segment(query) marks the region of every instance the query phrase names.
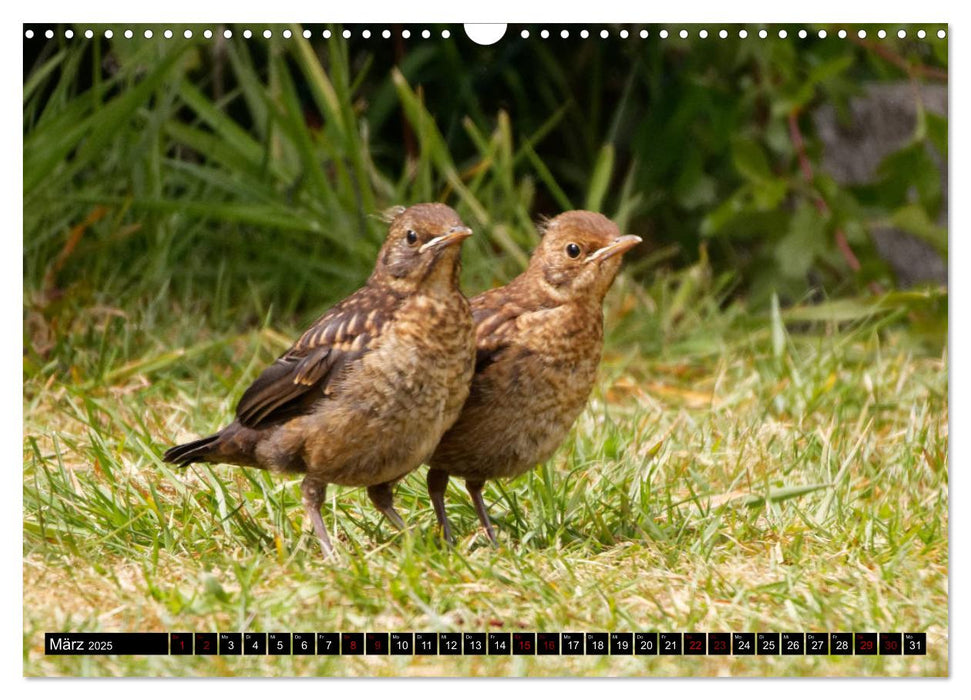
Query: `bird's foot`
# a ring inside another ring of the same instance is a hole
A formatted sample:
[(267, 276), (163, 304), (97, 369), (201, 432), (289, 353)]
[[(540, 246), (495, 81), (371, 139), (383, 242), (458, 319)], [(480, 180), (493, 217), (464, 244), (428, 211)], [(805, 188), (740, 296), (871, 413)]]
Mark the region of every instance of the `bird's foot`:
[(407, 532), (411, 529), (409, 527), (397, 511), (393, 507), (389, 507), (385, 509), (380, 510), (388, 519), (395, 528), (403, 532)]
[(305, 478), (301, 485), (305, 510), (310, 518), (315, 533), (319, 542), (323, 557), (326, 559), (334, 555), (335, 551), (330, 539), (320, 511), (326, 492), (326, 484), (317, 484)]
[(467, 480), (466, 483), (467, 490), (471, 497), (476, 511), (480, 521), (490, 541), (493, 546), (498, 546), (498, 542), (486, 508), (482, 494), (482, 489), (485, 482)]
[(324, 531), (324, 537), (318, 536), (318, 541), (324, 560), (337, 555), (334, 548), (330, 541), (329, 537)]

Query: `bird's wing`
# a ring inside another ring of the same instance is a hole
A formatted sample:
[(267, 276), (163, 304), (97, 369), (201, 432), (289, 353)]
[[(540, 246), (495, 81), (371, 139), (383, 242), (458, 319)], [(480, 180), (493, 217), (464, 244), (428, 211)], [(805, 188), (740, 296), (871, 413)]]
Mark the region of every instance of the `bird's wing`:
[(374, 288), (364, 287), (331, 309), (320, 318), (297, 340), (295, 344), (263, 372), (244, 393), (236, 408), (236, 417), (243, 426), (258, 428), (299, 413), (312, 392), (317, 398), (326, 394), (333, 379), (339, 375), (342, 368), (358, 359), (369, 350), (395, 311), (397, 299), (389, 293)]
[(509, 349), (516, 335), (516, 321), (525, 311), (522, 305), (516, 303), (504, 288), (497, 288), (479, 295), (471, 300), (473, 318), (476, 325), (476, 361), (475, 372), (479, 374), (498, 360), (501, 355)]

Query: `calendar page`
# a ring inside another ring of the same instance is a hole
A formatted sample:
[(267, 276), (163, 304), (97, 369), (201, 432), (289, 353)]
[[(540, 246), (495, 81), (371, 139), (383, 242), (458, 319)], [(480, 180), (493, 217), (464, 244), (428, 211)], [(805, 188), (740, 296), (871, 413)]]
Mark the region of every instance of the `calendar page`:
[(947, 676), (949, 663), (948, 24), (684, 23), (335, 24), (319, 23), (23, 24), (23, 671), (25, 676), (625, 676)]

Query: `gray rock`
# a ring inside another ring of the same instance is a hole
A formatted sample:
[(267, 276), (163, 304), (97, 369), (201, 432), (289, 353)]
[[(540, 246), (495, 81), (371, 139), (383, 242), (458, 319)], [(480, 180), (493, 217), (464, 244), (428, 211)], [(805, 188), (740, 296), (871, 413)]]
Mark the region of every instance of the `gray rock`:
[[(905, 82), (870, 84), (862, 95), (852, 98), (849, 105), (850, 118), (842, 123), (832, 105), (824, 105), (813, 114), (816, 131), (823, 144), (822, 169), (842, 185), (866, 184), (875, 178), (877, 168), (882, 160), (908, 143), (916, 127), (916, 100), (918, 94), (927, 111), (943, 115), (948, 114), (948, 96), (947, 85), (914, 85)], [(900, 285), (906, 288), (925, 281), (947, 285), (947, 264), (929, 244), (903, 231), (888, 227), (872, 230), (874, 244), (879, 254), (892, 268)], [(948, 204), (947, 165), (942, 155), (932, 150), (933, 157), (941, 164), (943, 203), (939, 224), (946, 225)]]

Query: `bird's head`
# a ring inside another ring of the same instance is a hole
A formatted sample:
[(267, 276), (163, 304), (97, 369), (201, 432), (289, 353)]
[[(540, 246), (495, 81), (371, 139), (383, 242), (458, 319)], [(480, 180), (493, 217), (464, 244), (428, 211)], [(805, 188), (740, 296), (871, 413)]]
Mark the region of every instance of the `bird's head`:
[(388, 235), (381, 249), (371, 280), (388, 285), (401, 291), (410, 291), (418, 289), (439, 289), (450, 291), (458, 286), (461, 242), (473, 234), (454, 210), (444, 204), (434, 203), (425, 203), (392, 212)]
[(546, 222), (540, 244), (532, 255), (526, 275), (532, 278), (553, 298), (560, 302), (588, 300), (600, 303), (617, 275), (623, 254), (642, 241), (640, 237), (632, 235), (621, 236), (617, 225), (601, 214), (587, 211), (567, 211)]

